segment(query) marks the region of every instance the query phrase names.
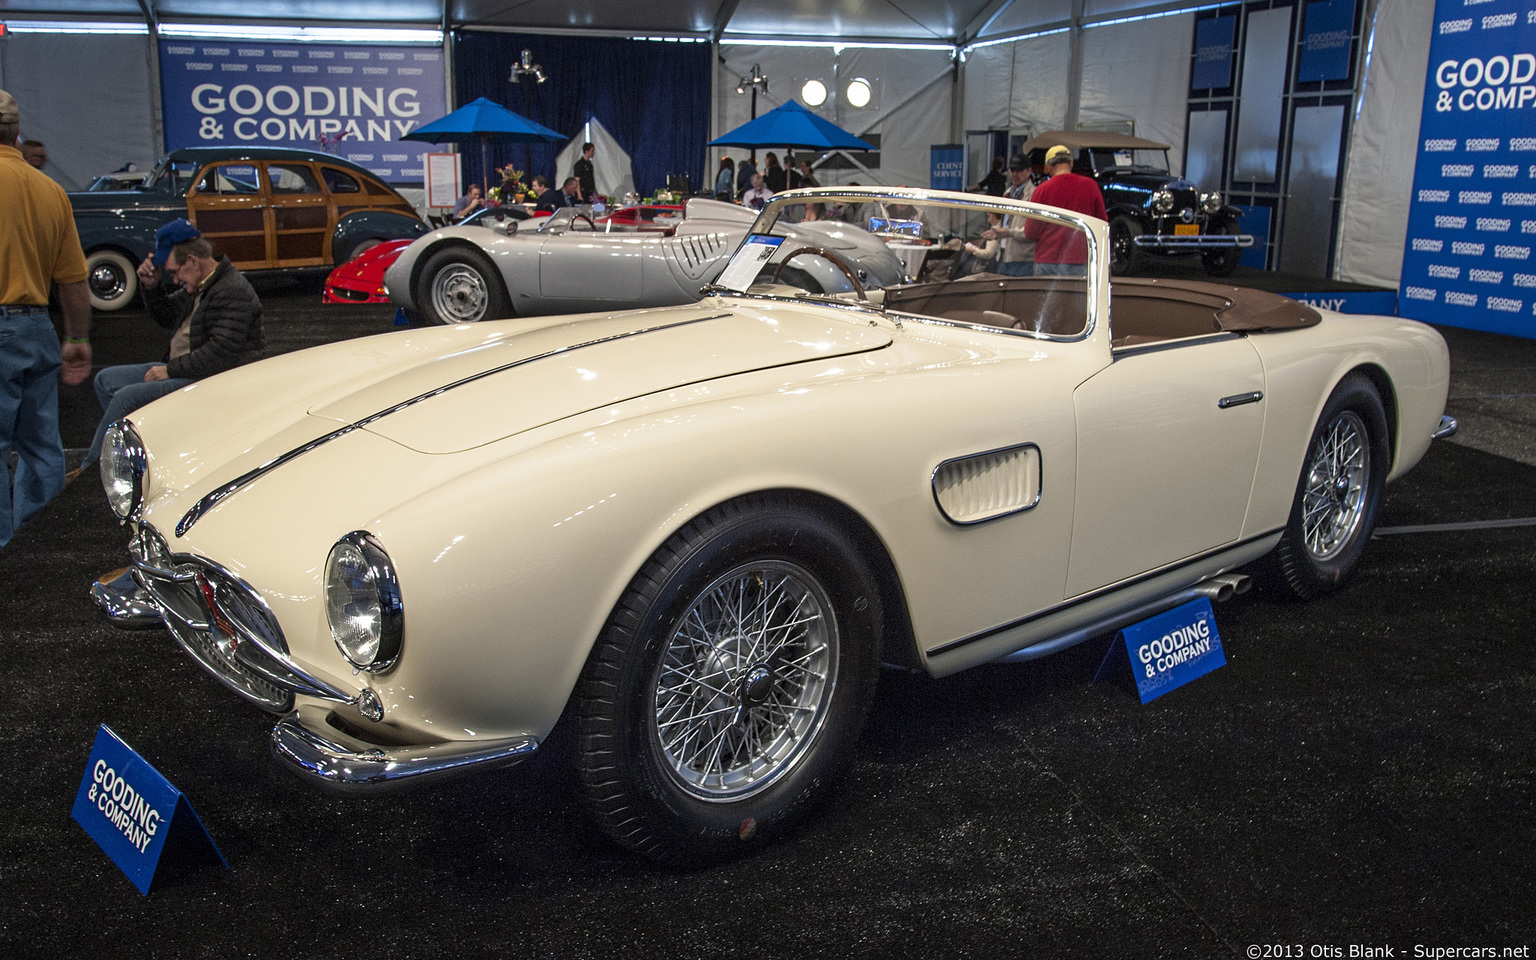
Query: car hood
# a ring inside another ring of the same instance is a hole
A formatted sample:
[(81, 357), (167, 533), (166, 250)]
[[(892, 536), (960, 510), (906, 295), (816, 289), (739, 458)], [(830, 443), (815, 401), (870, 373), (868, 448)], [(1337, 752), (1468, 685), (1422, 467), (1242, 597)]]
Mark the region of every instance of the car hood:
[(72, 192), (68, 194), (72, 210), (77, 213), (107, 211), (163, 206), (185, 209), (185, 198), (154, 191), (134, 190), (98, 191)]
[(570, 416), (637, 397), (749, 371), (879, 349), (892, 343), (885, 330), (849, 323), (832, 312), (718, 303), (690, 308), (636, 311), (555, 322), (529, 331), (527, 321), (502, 321), (392, 338), (373, 338), (367, 364), (316, 389), (305, 407), (309, 415), (342, 424), (353, 424), (422, 453), (443, 454), (474, 448)]

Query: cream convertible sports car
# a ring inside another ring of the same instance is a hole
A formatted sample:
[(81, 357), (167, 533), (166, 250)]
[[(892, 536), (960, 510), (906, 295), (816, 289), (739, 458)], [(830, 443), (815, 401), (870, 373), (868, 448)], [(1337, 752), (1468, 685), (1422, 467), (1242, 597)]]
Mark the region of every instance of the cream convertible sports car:
[[(137, 570), (181, 645), (234, 692), (279, 716), (271, 741), (277, 760), (317, 784), (361, 793), (509, 764), (534, 753), (561, 722), (594, 820), (617, 842), (660, 860), (689, 861), (739, 852), (785, 831), (851, 760), (883, 660), (943, 675), (991, 661), (1042, 655), (1230, 584), (1229, 571), (1274, 551), (1278, 575), (1303, 597), (1333, 590), (1359, 562), (1387, 481), (1415, 465), (1435, 435), (1446, 433), (1447, 351), (1433, 329), (1404, 319), (1331, 315), (1267, 294), (1199, 283), (1108, 282), (1106, 224), (1064, 211), (974, 195), (828, 188), (776, 196), (704, 299), (690, 306), (413, 329), (265, 360), (190, 386), (116, 424), (101, 463), (111, 505), (132, 524)], [(780, 222), (808, 204), (852, 203), (912, 258), (915, 235), (974, 234), (991, 210), (1033, 225), (1042, 277), (981, 277), (822, 296), (759, 280), (762, 264), (821, 260), (855, 273), (831, 250), (784, 248)]]

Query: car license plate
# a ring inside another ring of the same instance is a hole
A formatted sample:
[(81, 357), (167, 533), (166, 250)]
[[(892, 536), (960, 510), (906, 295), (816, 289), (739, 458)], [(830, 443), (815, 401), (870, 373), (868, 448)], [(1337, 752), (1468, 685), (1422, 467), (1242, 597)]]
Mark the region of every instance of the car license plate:
[(1198, 235), (1200, 231), (1199, 224), (1176, 224), (1174, 227), (1174, 232), (1176, 236)]

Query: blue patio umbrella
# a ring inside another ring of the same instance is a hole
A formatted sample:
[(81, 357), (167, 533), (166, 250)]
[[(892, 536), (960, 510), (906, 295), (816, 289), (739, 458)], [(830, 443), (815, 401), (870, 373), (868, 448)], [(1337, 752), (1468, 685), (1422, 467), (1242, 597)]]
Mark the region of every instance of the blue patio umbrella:
[(481, 146), (483, 180), (489, 168), (486, 156), (489, 143), (565, 142), (567, 137), (481, 96), (466, 105), (405, 135), (402, 139), (432, 143), (453, 143), (462, 146), (478, 141)]
[(754, 148), (775, 146), (823, 150), (839, 149), (869, 151), (877, 148), (835, 124), (822, 118), (791, 99), (782, 105), (710, 142), (707, 146), (733, 146)]

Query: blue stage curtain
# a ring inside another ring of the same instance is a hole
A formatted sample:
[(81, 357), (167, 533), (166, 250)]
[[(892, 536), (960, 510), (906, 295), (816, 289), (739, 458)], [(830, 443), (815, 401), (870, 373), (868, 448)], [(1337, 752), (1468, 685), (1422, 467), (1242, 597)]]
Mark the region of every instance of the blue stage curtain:
[[(642, 41), (628, 39), (465, 31), (454, 33), (455, 101), (461, 106), (482, 95), (571, 138), (579, 137), (588, 118), (596, 118), (630, 154), (636, 188), (646, 195), (666, 186), (668, 175), (687, 174), (695, 190), (704, 189), (703, 169), (709, 125), (712, 60), (710, 44)], [(554, 169), (555, 159), (566, 144), (533, 144), (528, 178), (543, 172), (557, 186), (571, 171)], [(516, 85), (508, 82), (511, 66), (520, 59), (522, 49), (530, 49), (533, 62), (541, 66), (549, 79), (541, 85), (526, 78)], [(525, 145), (492, 145), (487, 152), (493, 166), (525, 166)], [(481, 180), (481, 149), (474, 146), (462, 148), (467, 183)]]

